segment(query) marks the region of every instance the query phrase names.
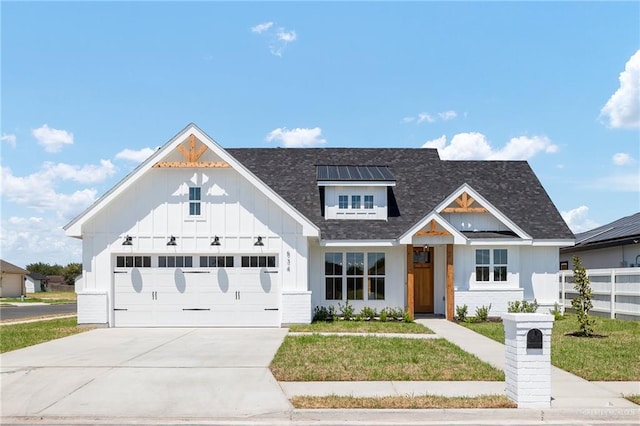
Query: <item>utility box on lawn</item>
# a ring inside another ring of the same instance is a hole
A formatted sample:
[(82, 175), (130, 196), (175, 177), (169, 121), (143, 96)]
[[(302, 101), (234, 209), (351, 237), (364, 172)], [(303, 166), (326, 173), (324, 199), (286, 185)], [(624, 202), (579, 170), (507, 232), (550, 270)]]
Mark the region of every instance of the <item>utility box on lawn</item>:
[(505, 370), (506, 392), (508, 397), (516, 402), (519, 408), (549, 408), (551, 404), (551, 365), (550, 361), (551, 349), (551, 334), (554, 317), (548, 314), (526, 313), (511, 313), (502, 315), (505, 332)]

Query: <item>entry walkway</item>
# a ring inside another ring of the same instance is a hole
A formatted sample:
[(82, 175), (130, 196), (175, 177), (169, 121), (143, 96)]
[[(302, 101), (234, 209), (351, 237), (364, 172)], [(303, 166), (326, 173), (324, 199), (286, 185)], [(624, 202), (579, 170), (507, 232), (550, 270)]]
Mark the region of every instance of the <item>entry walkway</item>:
[[(474, 396), (490, 394), (505, 395), (505, 382), (407, 382), (388, 381), (384, 382), (280, 382), (280, 386), (288, 397), (299, 395), (310, 395), (314, 396), (337, 395), (365, 397), (371, 396), (418, 395), (427, 394), (449, 396)], [(640, 394), (640, 385), (636, 382), (590, 382), (553, 366), (551, 370), (552, 380), (552, 408), (638, 408), (638, 406), (623, 398), (621, 394)], [(505, 371), (505, 352), (504, 345), (457, 324), (441, 318), (415, 319), (430, 329), (438, 336), (447, 340), (496, 368)]]

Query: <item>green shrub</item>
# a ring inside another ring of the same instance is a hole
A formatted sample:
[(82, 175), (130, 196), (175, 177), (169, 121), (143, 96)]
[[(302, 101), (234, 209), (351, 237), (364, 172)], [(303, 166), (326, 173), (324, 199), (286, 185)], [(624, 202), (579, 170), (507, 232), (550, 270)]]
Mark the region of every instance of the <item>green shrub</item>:
[(387, 322), (388, 320), (388, 316), (387, 311), (386, 309), (382, 309), (379, 316), (379, 320), (382, 322)]
[(538, 304), (536, 299), (532, 302), (528, 302), (525, 300), (521, 301), (508, 302), (508, 313), (535, 313), (538, 308)]
[(482, 305), (481, 307), (476, 307), (476, 313), (475, 318), (476, 318), (478, 322), (483, 322), (487, 321), (489, 313), (491, 308), (491, 304), (489, 304), (489, 306)]
[(414, 322), (413, 317), (409, 309), (405, 309), (402, 318), (403, 322), (408, 323), (412, 323)]
[(363, 307), (360, 313), (360, 314), (364, 319), (369, 320), (374, 320), (377, 315), (377, 313), (375, 309), (374, 308), (366, 307), (367, 306)]
[(555, 304), (554, 302), (554, 307), (553, 309), (549, 309), (549, 313), (553, 315), (554, 316), (554, 320), (557, 321), (564, 319), (564, 316), (561, 309), (560, 310), (560, 305), (556, 302)]
[(468, 312), (468, 308), (466, 304), (462, 305), (457, 305), (456, 308), (456, 320), (463, 322), (467, 317)]
[(335, 310), (334, 306), (325, 307), (323, 306), (315, 306), (313, 313), (313, 321), (325, 321), (329, 322), (334, 321), (336, 316), (335, 314)]
[(350, 305), (348, 299), (345, 304), (345, 305), (340, 304), (339, 302), (338, 307), (341, 317), (345, 320), (350, 320), (354, 318), (354, 309), (353, 305)]

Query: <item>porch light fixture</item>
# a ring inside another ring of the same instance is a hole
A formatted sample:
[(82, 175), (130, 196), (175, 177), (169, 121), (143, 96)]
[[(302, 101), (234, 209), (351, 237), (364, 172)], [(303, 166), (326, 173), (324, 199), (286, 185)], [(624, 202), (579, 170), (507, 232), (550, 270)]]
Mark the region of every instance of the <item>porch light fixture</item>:
[(218, 236), (214, 236), (214, 238), (212, 242), (211, 241), (211, 246), (220, 246), (221, 244)]
[(123, 243), (122, 244), (122, 245), (127, 246), (132, 246), (132, 237), (128, 235), (125, 238)]
[(260, 236), (258, 236), (256, 242), (255, 241), (254, 246), (264, 246), (264, 244), (262, 240), (262, 237)]
[(170, 236), (168, 243), (167, 241), (167, 246), (175, 246), (177, 245), (175, 236)]

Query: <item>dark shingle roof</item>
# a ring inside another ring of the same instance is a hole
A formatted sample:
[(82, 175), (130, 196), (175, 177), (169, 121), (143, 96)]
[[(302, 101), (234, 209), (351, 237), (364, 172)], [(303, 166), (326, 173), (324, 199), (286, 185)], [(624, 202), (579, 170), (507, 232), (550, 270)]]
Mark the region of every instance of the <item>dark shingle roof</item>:
[[(436, 150), (420, 148), (308, 148), (227, 149), (227, 151), (306, 217), (320, 228), (322, 240), (364, 239), (396, 239), (404, 233), (462, 185), (467, 183), (532, 237), (536, 239), (573, 239), (572, 234), (526, 161), (440, 161)], [(388, 189), (389, 199), (389, 217), (387, 221), (355, 220), (324, 220), (319, 188), (316, 179), (316, 165), (386, 165), (396, 178), (396, 186)]]
[(604, 247), (615, 245), (619, 245), (630, 244), (631, 242), (640, 240), (640, 212), (622, 218), (610, 223), (585, 232), (579, 233), (575, 235), (576, 243), (574, 247), (567, 248), (562, 251), (566, 252), (577, 251), (585, 249)]

